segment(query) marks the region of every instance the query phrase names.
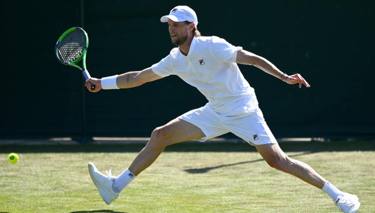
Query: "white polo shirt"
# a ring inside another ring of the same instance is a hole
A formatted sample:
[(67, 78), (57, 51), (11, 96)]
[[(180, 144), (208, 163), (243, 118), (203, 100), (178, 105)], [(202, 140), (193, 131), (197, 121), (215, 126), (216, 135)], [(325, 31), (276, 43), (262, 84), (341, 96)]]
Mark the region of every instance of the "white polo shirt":
[(205, 96), (208, 101), (208, 106), (212, 108), (217, 114), (225, 116), (240, 116), (252, 112), (258, 108), (258, 102), (253, 89), (243, 76), (236, 62), (237, 51), (243, 48), (234, 46), (223, 39), (215, 36), (201, 36), (193, 38), (187, 57), (181, 53), (178, 47), (171, 49), (170, 54), (157, 63), (152, 65), (153, 72), (162, 77), (172, 75), (176, 75), (187, 83), (196, 88)]

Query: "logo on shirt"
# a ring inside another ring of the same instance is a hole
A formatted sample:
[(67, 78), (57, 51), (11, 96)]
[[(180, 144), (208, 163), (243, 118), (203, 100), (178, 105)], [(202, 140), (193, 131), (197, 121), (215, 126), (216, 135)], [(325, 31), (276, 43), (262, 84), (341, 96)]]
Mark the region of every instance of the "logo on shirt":
[(198, 61), (200, 65), (204, 65), (205, 63), (204, 59), (199, 59)]

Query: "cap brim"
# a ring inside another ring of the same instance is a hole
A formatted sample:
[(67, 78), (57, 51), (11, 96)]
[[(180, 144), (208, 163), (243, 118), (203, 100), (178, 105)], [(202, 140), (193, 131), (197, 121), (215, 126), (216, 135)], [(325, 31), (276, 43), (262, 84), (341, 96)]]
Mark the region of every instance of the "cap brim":
[(166, 16), (162, 16), (160, 19), (161, 22), (164, 23), (168, 22), (169, 19), (175, 22), (179, 22), (178, 18), (176, 16), (172, 15), (164, 15)]

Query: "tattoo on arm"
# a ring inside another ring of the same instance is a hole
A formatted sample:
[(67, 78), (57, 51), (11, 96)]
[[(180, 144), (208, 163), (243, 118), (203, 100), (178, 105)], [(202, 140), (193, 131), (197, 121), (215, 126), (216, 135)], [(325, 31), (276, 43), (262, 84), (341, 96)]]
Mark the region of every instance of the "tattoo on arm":
[(126, 84), (128, 85), (129, 84), (129, 80), (130, 72), (129, 74), (124, 76), (126, 77), (125, 80)]

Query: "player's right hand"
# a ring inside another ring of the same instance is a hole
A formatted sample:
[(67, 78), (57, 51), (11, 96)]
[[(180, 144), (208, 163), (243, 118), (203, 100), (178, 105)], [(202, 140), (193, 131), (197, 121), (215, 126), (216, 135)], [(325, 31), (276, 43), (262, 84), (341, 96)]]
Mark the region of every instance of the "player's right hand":
[(102, 88), (101, 84), (101, 80), (96, 78), (92, 78), (88, 79), (85, 83), (85, 86), (89, 92), (95, 93), (99, 92)]

